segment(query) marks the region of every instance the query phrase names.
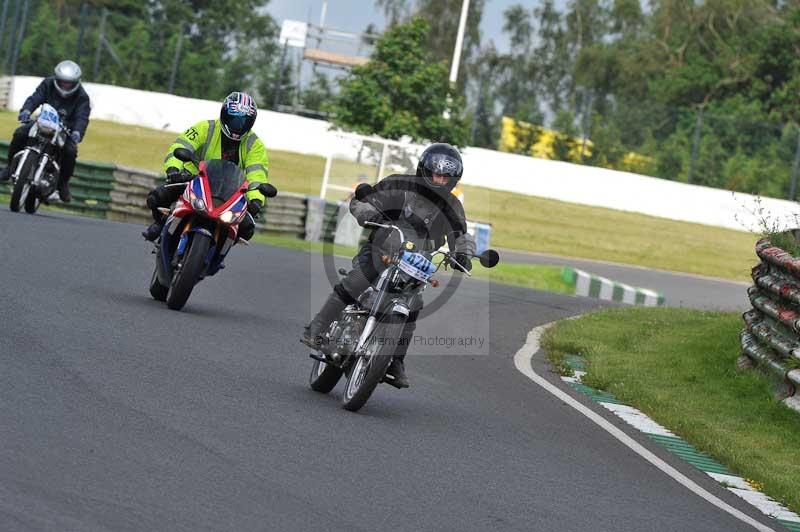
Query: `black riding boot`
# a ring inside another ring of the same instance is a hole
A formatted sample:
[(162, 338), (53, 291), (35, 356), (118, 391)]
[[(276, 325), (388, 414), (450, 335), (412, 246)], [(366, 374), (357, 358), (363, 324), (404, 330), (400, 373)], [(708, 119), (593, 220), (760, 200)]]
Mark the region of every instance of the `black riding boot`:
[(411, 385), (404, 369), (404, 360), (412, 339), (414, 331), (416, 327), (416, 313), (413, 320), (406, 323), (401, 336), (392, 361), (386, 373), (386, 379), (391, 384), (399, 388), (406, 388)]
[(321, 346), (324, 339), (324, 335), (330, 325), (339, 315), (348, 304), (341, 299), (337, 293), (333, 292), (329, 297), (318, 313), (306, 327), (301, 339), (303, 343), (312, 348), (318, 350)]
[(164, 224), (160, 222), (154, 222), (144, 231), (141, 233), (144, 238), (149, 241), (154, 242), (158, 239), (162, 232)]
[(62, 177), (59, 181), (57, 188), (60, 200), (65, 203), (71, 202), (72, 196), (68, 184), (70, 178), (64, 178)]

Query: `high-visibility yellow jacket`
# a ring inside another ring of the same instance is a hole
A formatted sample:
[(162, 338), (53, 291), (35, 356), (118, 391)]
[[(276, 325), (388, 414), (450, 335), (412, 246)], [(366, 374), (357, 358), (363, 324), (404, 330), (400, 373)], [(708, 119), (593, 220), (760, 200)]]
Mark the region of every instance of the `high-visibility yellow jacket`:
[[(199, 160), (217, 160), (222, 158), (222, 135), (219, 120), (204, 120), (197, 123), (182, 133), (170, 147), (164, 163), (164, 171), (170, 168), (185, 169), (195, 174), (199, 171), (192, 162), (185, 163), (174, 157), (173, 153), (176, 148), (183, 147), (195, 153)], [(251, 130), (239, 142), (239, 166), (244, 171), (249, 182), (264, 183), (268, 182), (268, 158), (266, 149), (263, 143)], [(247, 200), (259, 199), (263, 204), (267, 200), (258, 190), (247, 192)]]

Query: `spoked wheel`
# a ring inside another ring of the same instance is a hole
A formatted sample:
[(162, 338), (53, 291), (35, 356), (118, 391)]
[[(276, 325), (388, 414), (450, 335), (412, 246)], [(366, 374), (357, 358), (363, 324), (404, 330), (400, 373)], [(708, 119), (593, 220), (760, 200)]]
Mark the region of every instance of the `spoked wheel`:
[(154, 270), (151, 280), (149, 288), (151, 296), (158, 301), (166, 301), (169, 287), (165, 286), (161, 284), (158, 278), (157, 271), (157, 266)]
[(365, 404), (378, 384), (382, 381), (391, 362), (405, 321), (397, 316), (386, 316), (377, 326), (371, 337), (363, 348), (362, 353), (357, 359), (347, 381), (342, 400), (342, 407), (350, 411), (357, 411)]
[(19, 212), (21, 206), (25, 204), (31, 192), (31, 185), (27, 177), (20, 177), (14, 186), (10, 200), (10, 210), (14, 212)]
[[(30, 179), (32, 171), (36, 164), (38, 158), (31, 152), (21, 154), (20, 159), (22, 162), (22, 167), (17, 170), (18, 179), (14, 185), (10, 200), (10, 210), (13, 212), (18, 212), (22, 206), (26, 206), (27, 212), (27, 200), (32, 191)], [(9, 171), (13, 174), (15, 169), (9, 166)]]
[(329, 393), (336, 385), (340, 379), (343, 373), (341, 369), (337, 367), (318, 360), (314, 360), (309, 378), (309, 386), (315, 391), (322, 393)]
[(37, 194), (31, 190), (27, 195), (24, 201), (24, 208), (27, 214), (34, 214), (38, 209), (40, 205), (40, 200)]
[(170, 309), (179, 310), (184, 306), (201, 274), (212, 242), (210, 238), (200, 233), (193, 233), (192, 239), (188, 244), (180, 268), (173, 276), (166, 298), (167, 305)]

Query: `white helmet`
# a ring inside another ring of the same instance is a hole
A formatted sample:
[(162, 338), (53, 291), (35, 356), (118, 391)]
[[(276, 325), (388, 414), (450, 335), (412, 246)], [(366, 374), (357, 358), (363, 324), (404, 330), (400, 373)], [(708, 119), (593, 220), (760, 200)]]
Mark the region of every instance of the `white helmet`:
[(54, 84), (56, 89), (62, 97), (69, 97), (77, 91), (80, 85), (80, 80), (82, 72), (78, 64), (70, 60), (65, 60), (56, 65), (54, 70), (55, 76)]

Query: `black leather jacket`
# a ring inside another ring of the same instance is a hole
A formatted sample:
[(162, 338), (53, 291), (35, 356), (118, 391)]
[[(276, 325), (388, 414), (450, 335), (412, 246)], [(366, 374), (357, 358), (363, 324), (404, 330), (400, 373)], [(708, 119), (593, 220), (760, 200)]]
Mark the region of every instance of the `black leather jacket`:
[[(403, 229), (407, 239), (414, 241), (418, 248), (430, 251), (437, 249), (446, 242), (451, 250), (471, 254), (475, 252), (474, 239), (467, 232), (465, 212), (459, 200), (446, 189), (436, 189), (429, 187), (423, 179), (414, 175), (395, 174), (385, 178), (375, 185), (375, 194), (370, 200), (363, 202), (353, 198), (350, 204), (350, 211), (362, 226), (367, 221), (381, 221), (375, 206), (379, 207), (384, 216)], [(390, 231), (383, 229), (376, 229), (371, 232), (369, 240), (379, 247), (392, 236)]]
[(82, 86), (67, 98), (62, 97), (54, 86), (55, 78), (51, 76), (44, 79), (31, 96), (27, 98), (22, 108), (32, 113), (40, 106), (45, 103), (49, 104), (59, 111), (63, 110), (66, 114), (64, 121), (68, 127), (74, 131), (78, 131), (83, 139), (88, 123), (91, 109), (89, 96)]

